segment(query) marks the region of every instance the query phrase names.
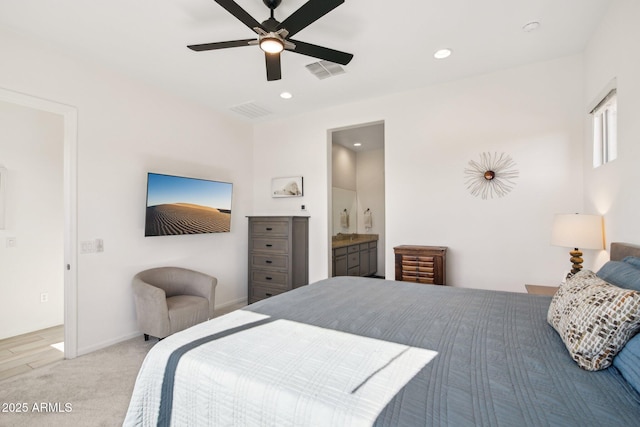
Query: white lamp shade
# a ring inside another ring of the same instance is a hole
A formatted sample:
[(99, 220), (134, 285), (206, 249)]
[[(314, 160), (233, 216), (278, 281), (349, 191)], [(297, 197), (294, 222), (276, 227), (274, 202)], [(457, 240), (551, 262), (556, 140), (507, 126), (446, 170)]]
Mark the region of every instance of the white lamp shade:
[(585, 249), (604, 249), (602, 217), (598, 215), (572, 214), (557, 214), (554, 219), (552, 230), (551, 244), (557, 246)]

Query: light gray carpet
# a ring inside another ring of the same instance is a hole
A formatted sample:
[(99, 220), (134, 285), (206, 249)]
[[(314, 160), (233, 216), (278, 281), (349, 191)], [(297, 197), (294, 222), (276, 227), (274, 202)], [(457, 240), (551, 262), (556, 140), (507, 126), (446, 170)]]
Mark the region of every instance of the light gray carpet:
[[(0, 382), (0, 426), (39, 426), (55, 427), (60, 426), (122, 426), (138, 371), (147, 352), (158, 341), (152, 338), (146, 343), (141, 336), (92, 353), (69, 360), (64, 360)], [(17, 407), (27, 409), (27, 413), (16, 413)]]

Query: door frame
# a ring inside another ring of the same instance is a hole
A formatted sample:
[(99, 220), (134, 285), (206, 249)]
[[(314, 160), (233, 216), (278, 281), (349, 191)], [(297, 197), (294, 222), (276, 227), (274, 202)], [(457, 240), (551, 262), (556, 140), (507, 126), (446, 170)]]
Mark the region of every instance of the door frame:
[[(386, 119), (379, 119), (371, 121), (359, 123), (327, 129), (327, 196), (328, 250), (328, 277), (332, 276), (333, 262), (332, 238), (333, 236), (333, 154), (332, 154), (335, 132), (353, 129), (364, 128), (371, 126), (382, 124), (383, 128), (382, 134), (383, 140), (383, 149), (384, 161), (383, 170), (384, 178), (383, 183), (385, 190), (387, 186), (386, 181)], [(377, 261), (379, 266), (383, 265), (385, 269), (385, 277), (388, 277), (388, 265), (385, 254), (386, 252), (387, 232), (386, 215), (387, 208), (386, 197), (386, 189), (385, 192), (384, 204), (385, 218), (381, 237), (378, 243), (378, 248), (379, 256)]]
[(66, 359), (76, 358), (78, 345), (77, 338), (77, 155), (78, 133), (78, 112), (76, 107), (17, 92), (0, 87), (0, 101), (6, 102), (43, 111), (61, 115), (63, 119), (63, 192), (64, 214), (64, 282), (64, 355)]

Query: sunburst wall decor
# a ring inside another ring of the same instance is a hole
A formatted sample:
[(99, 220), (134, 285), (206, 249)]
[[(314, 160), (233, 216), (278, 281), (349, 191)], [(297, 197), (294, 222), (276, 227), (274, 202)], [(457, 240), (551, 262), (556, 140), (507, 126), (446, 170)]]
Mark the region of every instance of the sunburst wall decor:
[(516, 165), (510, 156), (504, 153), (486, 153), (481, 153), (479, 162), (471, 160), (465, 170), (465, 183), (468, 189), (473, 196), (480, 196), (484, 199), (496, 197), (502, 197), (509, 193), (513, 188), (515, 184), (515, 179), (519, 177), (519, 172), (515, 168)]

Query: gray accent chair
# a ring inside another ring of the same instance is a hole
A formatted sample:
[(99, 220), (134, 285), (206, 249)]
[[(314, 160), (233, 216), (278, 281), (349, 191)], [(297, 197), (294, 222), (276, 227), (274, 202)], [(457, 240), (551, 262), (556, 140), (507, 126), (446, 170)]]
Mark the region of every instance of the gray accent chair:
[(204, 321), (213, 318), (215, 295), (215, 288), (217, 284), (217, 278), (200, 272), (178, 267), (159, 267), (143, 271), (135, 275), (132, 282), (137, 316), (137, 321), (140, 331), (144, 333), (145, 340), (152, 336), (160, 339)]

